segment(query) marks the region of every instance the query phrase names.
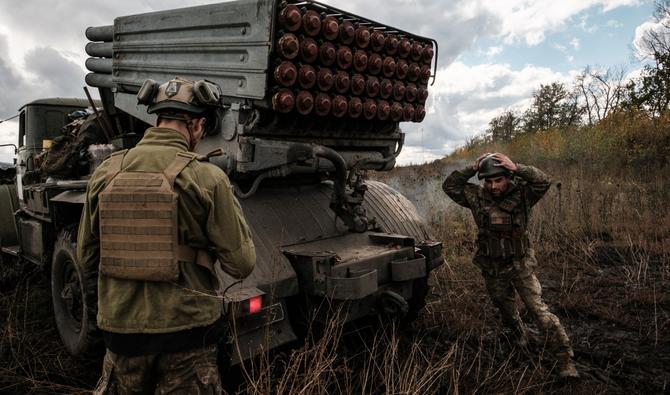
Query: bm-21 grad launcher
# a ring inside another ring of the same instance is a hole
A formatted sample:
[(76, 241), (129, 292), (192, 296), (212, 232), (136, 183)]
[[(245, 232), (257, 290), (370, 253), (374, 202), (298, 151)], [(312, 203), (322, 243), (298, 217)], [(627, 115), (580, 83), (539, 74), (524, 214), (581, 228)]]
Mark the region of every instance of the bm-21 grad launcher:
[(112, 140), (119, 149), (133, 147), (142, 131), (156, 120), (135, 97), (142, 83), (149, 78), (161, 83), (177, 76), (193, 80), (206, 79), (217, 84), (223, 92), (216, 129), (197, 146), (202, 155), (219, 149), (222, 155), (209, 158), (229, 175), (252, 231), (257, 251), (257, 265), (250, 277), (238, 283), (222, 272), (217, 272), (226, 308), (236, 327), (228, 342), (238, 341), (232, 360), (237, 362), (305, 335), (311, 319), (323, 321), (333, 309), (344, 311), (345, 322), (375, 314), (405, 315), (412, 319), (423, 306), (430, 271), (443, 262), (441, 243), (434, 242), (414, 206), (404, 197), (383, 183), (362, 179), (362, 170), (391, 170), (404, 140), (399, 122), (422, 122), (437, 48), (437, 42), (313, 1), (241, 0), (232, 2), (119, 17), (109, 26), (87, 28), (87, 85), (98, 88)]

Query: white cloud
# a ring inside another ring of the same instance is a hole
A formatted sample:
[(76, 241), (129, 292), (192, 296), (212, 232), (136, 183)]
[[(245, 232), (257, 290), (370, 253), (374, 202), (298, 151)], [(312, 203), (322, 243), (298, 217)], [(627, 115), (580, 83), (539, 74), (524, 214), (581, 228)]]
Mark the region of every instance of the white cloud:
[[(18, 128), (18, 122), (14, 120), (0, 123), (0, 144), (17, 144)], [(11, 163), (15, 156), (13, 147), (0, 147), (0, 162)]]
[(444, 156), (476, 134), (485, 130), (490, 120), (495, 116), (508, 109), (521, 111), (529, 106), (533, 92), (539, 85), (557, 81), (569, 83), (577, 72), (563, 73), (556, 72), (548, 68), (528, 65), (520, 69), (513, 69), (510, 65), (489, 63), (472, 66), (456, 61), (449, 66), (438, 70), (437, 80), (431, 91), (427, 106), (427, 116), (422, 124), (401, 124), (407, 135), (401, 163), (415, 163), (420, 160), (429, 161), (438, 156)]
[(617, 29), (623, 27), (623, 25), (620, 21), (612, 19), (611, 19), (606, 22), (606, 26), (608, 27)]
[[(571, 18), (592, 7), (599, 7), (605, 12), (623, 6), (637, 5), (640, 0), (565, 0), (561, 1), (549, 0), (540, 0), (532, 2), (525, 0), (500, 0), (496, 1), (483, 1), (483, 5), (491, 12), (502, 19), (502, 30), (500, 34), (507, 43), (522, 41), (531, 46), (541, 43), (548, 32), (556, 31), (564, 28)], [(586, 18), (582, 16), (582, 21), (585, 25)]]
[(633, 47), (637, 56), (643, 58), (653, 53), (653, 51), (649, 46), (644, 37), (650, 33), (654, 33), (658, 39), (664, 42), (666, 46), (670, 46), (670, 33), (667, 28), (670, 24), (670, 17), (666, 17), (665, 19), (659, 21), (651, 20), (641, 23), (635, 30), (635, 35), (633, 41)]
[(399, 165), (405, 166), (407, 165), (418, 164), (429, 162), (442, 158), (445, 154), (440, 150), (436, 150), (430, 149), (426, 147), (420, 146), (408, 146), (404, 147), (396, 162), (398, 166)]
[(485, 52), (486, 57), (491, 58), (499, 54), (503, 51), (503, 46), (492, 46), (487, 49), (486, 54)]
[[(618, 7), (637, 4), (639, 0), (498, 0), (370, 0), (366, 1), (328, 0), (329, 4), (408, 31), (437, 39), (439, 43), (440, 72), (436, 83), (430, 90), (428, 116), (421, 125), (402, 125), (409, 132), (405, 157), (429, 158), (446, 153), (462, 143), (464, 139), (484, 129), (489, 119), (503, 109), (527, 104), (531, 92), (540, 84), (565, 77), (549, 69), (530, 66), (515, 70), (508, 65), (488, 63), (470, 67), (458, 61), (459, 57), (477, 44), (483, 38), (493, 39), (483, 53), (491, 63), (503, 50), (505, 43), (524, 43), (537, 46), (549, 34), (581, 21), (585, 30), (590, 28), (586, 11), (596, 8), (604, 12)], [(218, 0), (118, 0), (113, 2), (100, 0), (49, 1), (47, 11), (44, 0), (2, 1), (2, 8), (0, 15), (0, 91), (0, 116), (11, 115), (27, 100), (47, 96), (80, 96), (84, 73), (85, 43), (84, 30), (89, 26), (111, 24), (117, 16), (214, 2)], [(415, 131), (423, 127), (423, 139)]]
[(575, 50), (578, 50), (580, 47), (580, 40), (577, 38), (575, 37), (571, 39), (569, 43)]

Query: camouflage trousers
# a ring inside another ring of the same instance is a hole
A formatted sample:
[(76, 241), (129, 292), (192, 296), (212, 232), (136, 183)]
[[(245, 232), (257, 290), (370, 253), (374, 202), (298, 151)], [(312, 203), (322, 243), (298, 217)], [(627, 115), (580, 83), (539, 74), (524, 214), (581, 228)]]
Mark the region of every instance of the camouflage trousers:
[(520, 316), (517, 305), (516, 294), (520, 297), (526, 308), (530, 312), (550, 349), (558, 356), (573, 356), (573, 352), (569, 338), (557, 316), (552, 313), (542, 298), (542, 290), (541, 285), (535, 274), (537, 263), (533, 250), (529, 249), (524, 259), (505, 264), (476, 259), (475, 262), (481, 269), (490, 298), (499, 311), (503, 322), (516, 336), (524, 336), (526, 332), (525, 326)]
[(141, 394), (222, 394), (221, 382), (217, 365), (217, 347), (213, 345), (204, 348), (172, 353), (163, 353), (129, 357), (116, 354), (107, 349), (103, 364), (103, 373), (93, 394), (108, 394), (112, 395)]

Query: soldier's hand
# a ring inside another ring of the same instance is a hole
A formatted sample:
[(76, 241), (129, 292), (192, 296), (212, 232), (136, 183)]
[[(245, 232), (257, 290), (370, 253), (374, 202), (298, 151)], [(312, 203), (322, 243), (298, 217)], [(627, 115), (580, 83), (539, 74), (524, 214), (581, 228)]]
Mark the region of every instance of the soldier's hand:
[(474, 170), (477, 171), (479, 170), (479, 165), (482, 160), (488, 156), (492, 154), (490, 153), (484, 153), (477, 158), (473, 167)]
[(495, 164), (495, 166), (500, 166), (505, 168), (508, 170), (513, 172), (517, 170), (517, 166), (516, 165), (510, 158), (503, 154), (499, 153), (495, 153), (493, 156), (494, 159), (500, 163)]

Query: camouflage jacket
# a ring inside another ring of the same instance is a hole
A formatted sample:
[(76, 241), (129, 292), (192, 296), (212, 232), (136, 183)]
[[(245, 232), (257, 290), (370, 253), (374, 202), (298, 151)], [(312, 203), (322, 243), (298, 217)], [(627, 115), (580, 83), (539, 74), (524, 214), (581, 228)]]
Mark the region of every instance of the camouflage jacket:
[[(221, 317), (222, 311), (222, 301), (215, 295), (217, 281), (208, 270), (193, 263), (179, 262), (180, 276), (176, 282), (150, 282), (126, 280), (100, 275), (98, 281), (98, 310), (97, 323), (101, 329), (115, 333), (168, 333), (211, 324)], [(199, 249), (209, 249), (215, 253), (225, 272), (237, 278), (246, 277), (253, 269), (255, 262), (255, 251), (250, 232), (240, 206), (233, 194), (231, 185), (225, 173), (217, 167), (209, 163), (193, 161), (176, 177), (174, 189), (179, 194), (178, 209), (178, 231), (180, 243)], [(150, 128), (146, 132), (141, 142), (127, 153), (123, 161), (122, 170), (130, 171), (161, 172), (172, 162), (178, 152), (188, 151), (187, 140), (175, 130), (162, 128)], [(98, 265), (100, 252), (98, 196), (106, 184), (108, 161), (104, 161), (95, 171), (88, 184), (85, 203), (78, 234), (78, 261), (84, 267)]]
[[(520, 259), (531, 247), (527, 229), (532, 207), (540, 200), (550, 187), (551, 181), (547, 175), (535, 167), (517, 164), (517, 170), (507, 190), (503, 196), (496, 198), (480, 185), (467, 181), (477, 173), (471, 166), (452, 172), (443, 183), (443, 191), (458, 204), (471, 210), (479, 231), (478, 238), (478, 248), (475, 258), (508, 259)], [(497, 223), (496, 218), (504, 218)]]

